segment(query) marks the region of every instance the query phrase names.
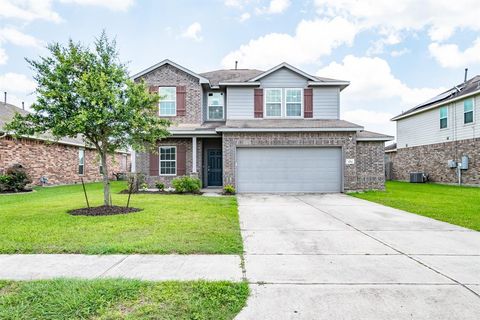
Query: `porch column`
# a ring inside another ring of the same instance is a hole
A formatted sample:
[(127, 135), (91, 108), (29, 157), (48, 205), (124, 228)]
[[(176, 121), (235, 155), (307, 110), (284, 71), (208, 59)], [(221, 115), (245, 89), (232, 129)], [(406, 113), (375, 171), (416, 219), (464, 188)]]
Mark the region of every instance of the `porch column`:
[(192, 137), (192, 173), (197, 173), (197, 137)]

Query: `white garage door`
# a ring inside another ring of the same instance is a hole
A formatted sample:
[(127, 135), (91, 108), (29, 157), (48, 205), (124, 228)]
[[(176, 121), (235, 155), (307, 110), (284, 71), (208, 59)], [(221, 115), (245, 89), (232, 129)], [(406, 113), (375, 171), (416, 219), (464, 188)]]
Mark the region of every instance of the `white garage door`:
[(342, 155), (341, 148), (289, 147), (262, 147), (248, 148), (238, 147), (237, 152), (237, 186), (238, 192), (342, 192)]

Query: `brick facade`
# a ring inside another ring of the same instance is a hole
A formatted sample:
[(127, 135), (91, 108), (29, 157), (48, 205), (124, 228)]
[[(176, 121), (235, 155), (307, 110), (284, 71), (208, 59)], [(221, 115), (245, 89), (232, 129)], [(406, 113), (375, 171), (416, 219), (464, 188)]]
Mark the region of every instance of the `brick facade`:
[(428, 145), (397, 149), (397, 151), (385, 153), (386, 161), (392, 162), (392, 179), (398, 180), (408, 181), (410, 172), (423, 172), (428, 174), (430, 181), (442, 183), (457, 183), (458, 179), (456, 170), (448, 167), (448, 160), (460, 160), (463, 155), (469, 156), (469, 170), (462, 170), (462, 183), (472, 185), (480, 185), (480, 138), (476, 138)]
[(223, 133), (223, 145), (224, 185), (229, 184), (235, 185), (235, 164), (236, 150), (237, 146), (338, 146), (343, 148), (343, 154), (345, 159), (356, 159), (354, 164), (345, 164), (343, 170), (344, 174), (343, 181), (345, 191), (353, 190), (384, 189), (384, 165), (383, 142), (357, 142), (355, 133), (343, 132), (289, 132), (267, 133)]
[(202, 109), (201, 105), (202, 101), (202, 89), (198, 79), (195, 77), (187, 73), (168, 64), (166, 64), (140, 77), (143, 78), (147, 86), (186, 86), (186, 112), (185, 116), (165, 117), (173, 122), (173, 126), (177, 123), (198, 124), (202, 124)]
[[(158, 146), (174, 146), (185, 145), (186, 153), (186, 175), (192, 176), (196, 176), (202, 180), (202, 139), (197, 139), (197, 173), (195, 174), (192, 173), (192, 138), (167, 138), (169, 139), (161, 140), (158, 144)], [(150, 153), (140, 152), (142, 153), (137, 153), (136, 160), (136, 171), (146, 175), (146, 181), (149, 186), (154, 187), (156, 182), (160, 182), (164, 183), (167, 187), (171, 187), (171, 181), (178, 176), (149, 176), (150, 169), (149, 164)]]
[[(40, 185), (39, 180), (42, 176), (48, 178), (48, 184), (72, 184), (80, 182), (81, 177), (87, 182), (101, 181), (102, 177), (99, 168), (100, 161), (95, 149), (85, 149), (85, 162), (84, 175), (78, 175), (79, 153), (79, 147), (56, 143), (50, 143), (39, 140), (29, 139), (15, 139), (10, 137), (6, 137), (0, 140), (0, 172), (14, 164), (20, 163), (24, 167), (35, 185)], [(124, 172), (129, 170), (130, 166), (130, 156), (127, 154), (126, 167), (123, 154), (118, 153), (113, 157), (109, 155), (109, 172)]]

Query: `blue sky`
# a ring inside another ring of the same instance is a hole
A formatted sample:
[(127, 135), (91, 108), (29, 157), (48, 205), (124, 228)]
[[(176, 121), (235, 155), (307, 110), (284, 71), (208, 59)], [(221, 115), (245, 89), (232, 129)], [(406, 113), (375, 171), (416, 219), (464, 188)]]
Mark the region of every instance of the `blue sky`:
[(457, 0), (453, 6), (451, 1), (439, 0), (414, 1), (410, 0), (385, 1), (371, 0), (223, 0), (200, 1), (188, 0), (165, 1), (116, 0), (0, 0), (0, 91), (9, 91), (9, 102), (20, 104), (21, 100), (29, 104), (34, 100), (34, 83), (24, 57), (34, 58), (47, 53), (43, 46), (50, 42), (65, 42), (69, 38), (89, 44), (104, 29), (117, 39), (122, 61), (128, 61), (130, 72), (135, 73), (159, 61), (168, 58), (197, 72), (207, 71), (220, 68), (232, 68), (235, 60), (239, 60), (239, 67), (267, 69), (284, 60), (312, 74), (352, 81), (351, 85), (341, 93), (342, 118), (364, 125), (368, 129), (394, 134), (396, 128), (389, 118), (462, 81), (465, 66), (469, 68), (469, 77), (480, 73), (480, 6), (476, 0)]

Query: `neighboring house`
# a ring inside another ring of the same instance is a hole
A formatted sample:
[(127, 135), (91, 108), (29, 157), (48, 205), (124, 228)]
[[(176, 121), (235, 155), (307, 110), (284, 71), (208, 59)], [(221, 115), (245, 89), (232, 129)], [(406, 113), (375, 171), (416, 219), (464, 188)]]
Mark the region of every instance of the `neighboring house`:
[(468, 156), (468, 170), (465, 166), (461, 171), (462, 184), (480, 184), (480, 75), (458, 85), (423, 103), (393, 118), (397, 127), (397, 143), (386, 151), (387, 160), (392, 163), (393, 179), (400, 180), (408, 180), (410, 172), (422, 172), (428, 174), (430, 181), (446, 183), (458, 183), (458, 170), (452, 164), (460, 162)]
[(217, 187), (231, 184), (240, 192), (340, 192), (348, 190), (384, 189), (384, 142), (394, 138), (363, 130), (362, 126), (339, 119), (340, 111), (340, 92), (348, 86), (349, 82), (312, 76), (285, 63), (279, 65), (267, 71), (240, 69), (220, 70), (198, 74), (171, 61), (165, 60), (133, 76), (134, 81), (144, 80), (152, 93), (160, 94), (159, 116), (172, 120), (171, 137), (158, 142), (158, 153), (140, 153), (136, 155), (136, 171), (147, 174), (149, 184), (159, 181), (169, 184), (174, 177), (185, 175), (199, 176), (204, 187)]
[[(24, 137), (17, 139), (5, 133), (2, 129), (4, 125), (12, 120), (15, 113), (26, 114), (26, 111), (10, 104), (0, 103), (0, 173), (9, 167), (14, 164), (20, 164), (24, 167), (31, 178), (34, 184), (41, 184), (40, 179), (43, 177), (48, 179), (47, 184), (71, 184), (80, 182), (81, 177), (87, 182), (97, 181), (101, 180), (101, 168), (97, 152), (94, 148), (86, 147), (84, 141), (80, 138), (63, 138), (56, 142), (50, 135), (42, 135), (34, 137)], [(118, 152), (109, 159), (110, 171), (113, 173), (128, 172), (130, 167), (130, 154), (126, 152)]]

